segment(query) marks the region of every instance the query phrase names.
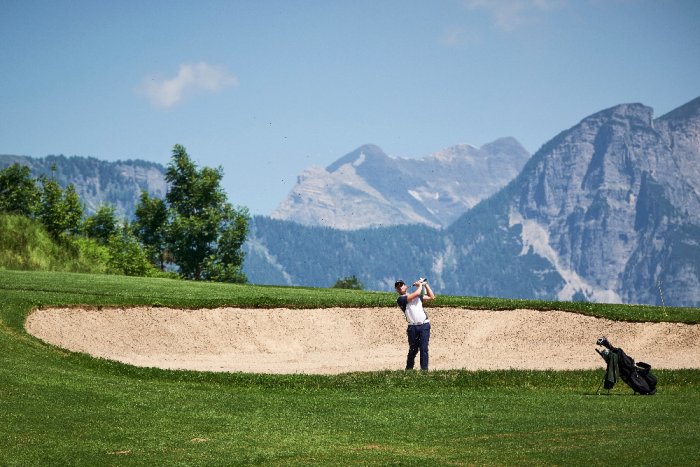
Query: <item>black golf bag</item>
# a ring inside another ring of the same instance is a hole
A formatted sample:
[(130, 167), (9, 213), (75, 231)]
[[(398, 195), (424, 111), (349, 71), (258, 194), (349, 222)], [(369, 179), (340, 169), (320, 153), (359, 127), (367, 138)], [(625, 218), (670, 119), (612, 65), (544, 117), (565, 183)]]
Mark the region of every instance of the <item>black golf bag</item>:
[(605, 389), (610, 390), (620, 378), (636, 393), (647, 395), (652, 395), (656, 393), (657, 378), (651, 372), (651, 366), (643, 362), (636, 362), (620, 348), (613, 347), (605, 337), (600, 337), (597, 341), (598, 345), (605, 347), (602, 351), (596, 349), (596, 352), (605, 360), (607, 365), (605, 377), (602, 383)]

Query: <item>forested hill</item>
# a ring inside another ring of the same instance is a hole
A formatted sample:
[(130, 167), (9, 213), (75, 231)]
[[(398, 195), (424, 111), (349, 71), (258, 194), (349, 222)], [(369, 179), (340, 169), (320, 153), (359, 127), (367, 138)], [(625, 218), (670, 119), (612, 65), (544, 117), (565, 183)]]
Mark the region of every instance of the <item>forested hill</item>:
[(63, 188), (72, 182), (84, 205), (86, 214), (92, 214), (103, 204), (113, 205), (118, 216), (131, 219), (142, 189), (146, 191), (152, 196), (163, 198), (166, 192), (165, 169), (163, 165), (142, 160), (131, 160), (111, 162), (90, 157), (51, 155), (41, 158), (11, 155), (0, 155), (0, 170), (16, 163), (30, 167), (33, 177), (44, 175), (55, 178)]
[(421, 225), (372, 228), (349, 231), (342, 231), (326, 227), (306, 226), (289, 221), (276, 220), (263, 216), (255, 216), (251, 219), (249, 236), (244, 246), (246, 253), (244, 271), (251, 283), (287, 285), (307, 285), (325, 287), (333, 285), (339, 278), (355, 275), (368, 290), (392, 290), (398, 273), (405, 281), (415, 279), (433, 269), (434, 260), (432, 253), (441, 242), (441, 231)]

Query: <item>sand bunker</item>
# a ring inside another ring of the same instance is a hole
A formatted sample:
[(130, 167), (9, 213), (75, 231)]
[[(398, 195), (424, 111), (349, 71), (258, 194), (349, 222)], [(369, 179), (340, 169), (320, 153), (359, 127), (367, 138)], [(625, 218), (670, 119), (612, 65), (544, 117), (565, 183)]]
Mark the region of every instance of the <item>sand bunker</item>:
[[(407, 352), (406, 325), (400, 310), (391, 308), (347, 309), (341, 308), (308, 310), (223, 308), (219, 309), (185, 310), (158, 308), (112, 309), (46, 309), (33, 311), (26, 320), (26, 331), (44, 341), (74, 351), (144, 367), (230, 372), (335, 374), (347, 372), (403, 369)], [(700, 368), (700, 326), (668, 323), (624, 323), (558, 311), (513, 310), (509, 311), (480, 311), (451, 308), (429, 308), (431, 324), (430, 368), (434, 370), (455, 369), (581, 369), (604, 368), (604, 361), (594, 352), (597, 336), (604, 335), (634, 358), (649, 363), (655, 368)]]

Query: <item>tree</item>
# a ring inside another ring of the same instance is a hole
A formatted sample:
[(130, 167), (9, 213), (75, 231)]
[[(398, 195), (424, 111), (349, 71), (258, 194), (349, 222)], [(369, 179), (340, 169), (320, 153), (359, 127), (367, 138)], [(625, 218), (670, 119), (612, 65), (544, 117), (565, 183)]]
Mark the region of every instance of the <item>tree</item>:
[(63, 200), (63, 207), (65, 215), (65, 219), (66, 231), (72, 234), (76, 234), (79, 233), (82, 219), (84, 214), (84, 210), (79, 196), (77, 193), (73, 184), (69, 184), (64, 191)]
[(38, 211), (38, 217), (44, 225), (51, 236), (57, 239), (66, 232), (75, 233), (79, 230), (80, 222), (83, 215), (82, 205), (73, 185), (69, 185), (64, 192), (56, 181), (45, 176), (41, 176), (40, 180), (42, 187), (40, 191), (40, 205)]
[(244, 254), (241, 249), (248, 232), (248, 223), (249, 217), (247, 209), (243, 208), (236, 210), (227, 204), (225, 219), (216, 247), (216, 252), (207, 258), (203, 270), (206, 279), (221, 282), (245, 283), (247, 279), (242, 270), (242, 265), (244, 258)]
[(109, 238), (106, 244), (110, 257), (108, 261), (108, 265), (111, 271), (120, 274), (135, 276), (148, 276), (150, 272), (154, 271), (153, 267), (149, 261), (146, 251), (144, 250), (138, 240), (127, 228), (119, 229), (113, 234)]
[(178, 266), (182, 277), (198, 280), (206, 279), (245, 282), (245, 277), (240, 269), (243, 259), (243, 253), (239, 250), (247, 234), (248, 212), (245, 208), (235, 209), (226, 201), (226, 195), (220, 185), (223, 174), (222, 168), (213, 169), (206, 167), (199, 170), (182, 145), (174, 145), (171, 161), (166, 170), (166, 181), (170, 184), (166, 199), (169, 205), (169, 225), (167, 231), (167, 244), (174, 257), (174, 261)]
[(359, 290), (363, 290), (364, 286), (355, 275), (351, 275), (353, 276), (348, 276), (337, 280), (333, 287), (334, 288), (346, 289)]
[(166, 249), (166, 235), (168, 223), (168, 209), (164, 201), (159, 198), (151, 198), (146, 191), (142, 191), (139, 203), (136, 208), (135, 215), (136, 219), (133, 225), (133, 231), (136, 236), (146, 248), (152, 263), (156, 265), (163, 271), (165, 267)]
[(112, 236), (116, 235), (119, 230), (119, 225), (116, 217), (114, 205), (103, 205), (98, 208), (96, 213), (86, 218), (83, 224), (83, 231), (88, 237), (96, 240), (101, 244), (106, 245)]
[(31, 176), (31, 171), (29, 167), (16, 163), (0, 171), (0, 212), (4, 212), (22, 215), (26, 217), (34, 217), (38, 209), (40, 194), (36, 184), (36, 179)]

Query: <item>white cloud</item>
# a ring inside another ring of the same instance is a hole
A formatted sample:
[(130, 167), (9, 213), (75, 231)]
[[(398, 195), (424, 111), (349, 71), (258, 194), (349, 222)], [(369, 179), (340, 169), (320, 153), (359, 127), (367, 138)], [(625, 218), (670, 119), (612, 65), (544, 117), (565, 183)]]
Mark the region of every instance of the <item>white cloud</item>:
[(523, 24), (528, 22), (532, 19), (532, 15), (551, 10), (559, 7), (567, 0), (463, 0), (464, 5), (470, 9), (479, 9), (487, 11), (492, 17), (497, 27), (505, 31), (511, 32)]
[(227, 71), (222, 67), (211, 65), (205, 62), (193, 64), (182, 64), (179, 69), (177, 75), (171, 78), (150, 77), (145, 80), (141, 90), (149, 99), (154, 106), (162, 108), (169, 108), (175, 106), (186, 97), (201, 91), (208, 92), (216, 92), (228, 87), (238, 85), (238, 78), (233, 74)]

